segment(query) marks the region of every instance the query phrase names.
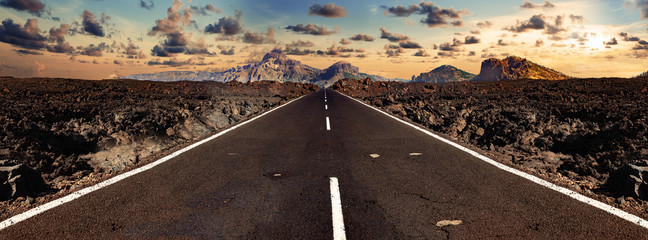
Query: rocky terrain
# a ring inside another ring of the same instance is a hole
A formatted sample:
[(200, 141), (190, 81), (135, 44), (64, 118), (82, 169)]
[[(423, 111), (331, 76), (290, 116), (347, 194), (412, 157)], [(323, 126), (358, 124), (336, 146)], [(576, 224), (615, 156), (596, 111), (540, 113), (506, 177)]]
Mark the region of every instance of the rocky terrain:
[(493, 58), (483, 61), (479, 75), (473, 78), (472, 81), (497, 81), (504, 80), (527, 79), (558, 80), (570, 79), (570, 77), (552, 69), (542, 66), (525, 59), (514, 56), (511, 56), (501, 60)]
[(459, 69), (453, 66), (447, 65), (443, 65), (436, 68), (429, 72), (422, 73), (418, 76), (412, 76), (411, 82), (422, 82), (439, 83), (454, 82), (467, 81), (475, 77), (475, 75)]
[(385, 77), (360, 73), (358, 68), (345, 61), (338, 62), (325, 69), (318, 69), (304, 64), (297, 60), (290, 58), (280, 50), (274, 50), (264, 55), (260, 62), (232, 68), (222, 72), (209, 72), (201, 71), (197, 72), (187, 71), (171, 71), (155, 73), (139, 74), (123, 77), (127, 79), (149, 80), (156, 81), (175, 81), (182, 80), (201, 81), (205, 80), (223, 82), (229, 82), (233, 81), (242, 82), (246, 82), (266, 80), (272, 80), (282, 82), (295, 82), (316, 84), (320, 86), (329, 86), (339, 79), (348, 78), (362, 78), (369, 77), (376, 80), (387, 81)]
[(369, 79), (357, 80), (342, 80), (333, 85), (333, 89), (363, 100), (388, 112), (408, 119), (462, 143), (470, 145), (496, 157), (500, 161), (590, 195), (605, 196), (621, 205), (633, 200), (635, 205), (643, 205), (642, 215), (646, 216), (646, 202), (637, 200), (648, 200), (648, 93), (648, 79), (644, 78), (628, 79), (577, 79), (556, 81), (534, 80), (515, 80), (491, 82), (461, 82), (440, 84), (418, 83), (373, 82)]
[(292, 99), (315, 91), (319, 87), (309, 84), (260, 81), (251, 83), (185, 82), (158, 82), (131, 80), (108, 80), (98, 81), (38, 78), (28, 79), (17, 79), (9, 77), (0, 77), (0, 102), (3, 106), (0, 116), (0, 206), (0, 216), (6, 217), (10, 210), (9, 206), (15, 202), (28, 205), (44, 196), (77, 189), (86, 183), (105, 178), (150, 160), (155, 155), (189, 143)]

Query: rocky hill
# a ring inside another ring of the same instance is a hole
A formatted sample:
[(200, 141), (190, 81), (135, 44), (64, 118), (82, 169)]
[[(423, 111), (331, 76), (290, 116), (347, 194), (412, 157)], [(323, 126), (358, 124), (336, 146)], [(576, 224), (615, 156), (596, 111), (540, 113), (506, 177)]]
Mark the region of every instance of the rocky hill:
[(360, 73), (358, 68), (345, 61), (338, 62), (325, 69), (318, 69), (304, 64), (297, 60), (289, 58), (280, 50), (274, 50), (263, 56), (262, 62), (240, 66), (221, 72), (212, 72), (172, 71), (144, 74), (137, 74), (123, 77), (123, 79), (149, 80), (158, 81), (177, 81), (181, 80), (198, 81), (202, 81), (206, 80), (210, 81), (229, 82), (233, 81), (242, 82), (250, 82), (264, 80), (272, 80), (282, 82), (289, 82), (312, 83), (321, 86), (329, 86), (339, 79), (346, 78), (364, 78), (369, 77), (377, 81), (388, 81), (389, 79), (379, 76)]
[(412, 76), (411, 82), (422, 82), (439, 83), (454, 82), (467, 81), (474, 77), (475, 75), (459, 69), (453, 66), (449, 65), (442, 65), (429, 72), (423, 73), (416, 77)]
[(488, 59), (482, 62), (480, 74), (470, 81), (498, 81), (502, 80), (525, 79), (559, 80), (569, 79), (570, 77), (559, 72), (537, 64), (522, 58), (511, 56), (501, 60), (493, 58)]

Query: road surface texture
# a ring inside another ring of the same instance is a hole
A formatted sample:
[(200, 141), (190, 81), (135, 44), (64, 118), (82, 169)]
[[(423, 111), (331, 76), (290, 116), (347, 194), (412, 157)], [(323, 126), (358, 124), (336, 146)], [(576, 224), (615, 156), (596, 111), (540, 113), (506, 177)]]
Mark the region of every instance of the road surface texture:
[[(302, 98), (156, 167), (57, 207), (0, 231), (0, 239), (279, 239), (333, 239), (333, 222), (330, 177), (338, 180), (345, 233), (347, 239), (523, 239), (645, 239), (648, 233), (646, 229), (495, 167), (331, 90), (322, 91)], [(444, 220), (452, 220), (450, 225), (443, 226)]]

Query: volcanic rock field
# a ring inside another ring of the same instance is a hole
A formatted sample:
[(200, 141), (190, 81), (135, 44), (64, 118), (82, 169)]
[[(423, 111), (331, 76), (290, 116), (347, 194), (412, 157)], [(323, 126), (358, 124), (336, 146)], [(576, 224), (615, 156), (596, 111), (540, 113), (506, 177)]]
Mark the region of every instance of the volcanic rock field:
[(459, 142), (471, 145), (495, 156), (500, 161), (590, 195), (604, 195), (623, 205), (627, 200), (648, 199), (647, 179), (648, 140), (648, 78), (630, 79), (580, 79), (553, 81), (539, 80), (511, 80), (491, 82), (417, 83), (377, 82), (369, 80), (339, 80), (332, 88), (396, 115), (410, 120)]
[(97, 81), (41, 78), (25, 79), (2, 77), (0, 81), (0, 100), (3, 104), (0, 114), (0, 206), (0, 217), (5, 218), (16, 208), (25, 208), (34, 203), (44, 201), (43, 196), (68, 192), (152, 160), (155, 154), (163, 153), (188, 144), (250, 117), (295, 98), (316, 91), (318, 87), (310, 84), (261, 81), (251, 83), (185, 82), (157, 82), (133, 80), (109, 80)]

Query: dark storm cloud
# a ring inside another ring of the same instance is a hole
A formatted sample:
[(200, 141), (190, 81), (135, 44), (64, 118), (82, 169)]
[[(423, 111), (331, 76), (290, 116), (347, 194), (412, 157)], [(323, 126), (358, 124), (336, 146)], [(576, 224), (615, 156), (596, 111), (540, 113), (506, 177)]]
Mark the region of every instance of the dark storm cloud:
[(404, 42), (400, 42), (399, 45), (401, 48), (410, 49), (415, 49), (422, 48), (422, 47), (419, 43), (411, 41), (406, 41)]
[(551, 21), (552, 19), (541, 14), (532, 16), (529, 20), (520, 21), (518, 20), (516, 24), (503, 29), (512, 32), (519, 33), (526, 32), (530, 30), (544, 30), (544, 34), (554, 35), (568, 30), (563, 27), (564, 17), (559, 15), (554, 18), (552, 23)]
[(248, 31), (244, 34), (243, 38), (243, 42), (247, 43), (256, 44), (271, 43), (275, 43), (275, 40), (273, 39), (274, 35), (274, 28), (268, 28), (267, 33), (256, 33)]
[(13, 49), (13, 51), (17, 53), (19, 55), (43, 55), (43, 52), (35, 50), (21, 49)]
[(623, 41), (631, 41), (635, 42), (640, 41), (640, 38), (639, 38), (635, 36), (631, 36), (627, 33), (623, 32), (622, 31), (619, 35), (622, 37)]
[(391, 42), (402, 42), (406, 41), (410, 39), (408, 36), (400, 34), (395, 34), (390, 32), (385, 29), (385, 27), (381, 27), (380, 29), (381, 33), (381, 39), (386, 39)]
[(367, 41), (369, 42), (374, 41), (375, 38), (369, 35), (365, 34), (357, 34), (348, 39), (358, 41)]
[(285, 29), (290, 30), (294, 32), (305, 34), (316, 35), (329, 35), (333, 34), (337, 32), (336, 30), (329, 30), (325, 27), (323, 26), (319, 26), (309, 23), (305, 24), (307, 25), (300, 24), (287, 26)]
[(527, 0), (525, 0), (523, 4), (523, 5), (520, 6), (520, 8), (525, 9), (536, 9), (540, 8), (549, 9), (555, 8), (555, 5), (551, 3), (548, 1), (543, 2), (543, 4), (535, 4)]
[(140, 7), (145, 9), (150, 10), (154, 8), (154, 4), (152, 0), (149, 0), (148, 3), (145, 1), (144, 0), (140, 0), (139, 5)]
[(308, 14), (309, 15), (313, 16), (313, 15), (326, 17), (333, 18), (337, 18), (346, 17), (347, 15), (347, 10), (346, 10), (341, 6), (337, 6), (332, 3), (331, 3), (323, 5), (317, 4), (312, 5), (309, 9)]
[(231, 36), (243, 32), (243, 27), (240, 21), (243, 14), (243, 12), (239, 10), (235, 10), (235, 16), (224, 17), (219, 19), (219, 21), (213, 24), (209, 24), (204, 31), (206, 33), (218, 34), (222, 34), (227, 36)]
[(28, 19), (24, 26), (20, 26), (19, 24), (15, 24), (12, 19), (7, 19), (2, 22), (2, 26), (0, 26), (0, 41), (25, 48), (32, 49), (41, 49), (46, 46), (46, 42), (47, 38), (40, 34), (36, 19)]
[(465, 9), (461, 10), (456, 10), (453, 8), (442, 8), (431, 2), (426, 2), (422, 1), (419, 5), (414, 4), (407, 7), (399, 6), (390, 7), (382, 6), (385, 10), (385, 15), (390, 15), (398, 17), (407, 17), (413, 14), (426, 16), (419, 21), (431, 28), (449, 25), (456, 26), (463, 26), (462, 15), (470, 15), (469, 11)]
[(103, 28), (100, 24), (96, 19), (94, 15), (94, 14), (87, 10), (86, 10), (82, 13), (81, 17), (83, 18), (82, 22), (83, 30), (88, 33), (95, 36), (104, 37), (105, 35)]
[(26, 11), (32, 14), (33, 15), (40, 17), (44, 12), (45, 14), (45, 4), (44, 4), (39, 0), (0, 0), (0, 6), (11, 8), (21, 11)]
[(476, 44), (481, 42), (482, 41), (478, 38), (474, 36), (467, 36), (465, 39), (464, 45), (465, 44)]

